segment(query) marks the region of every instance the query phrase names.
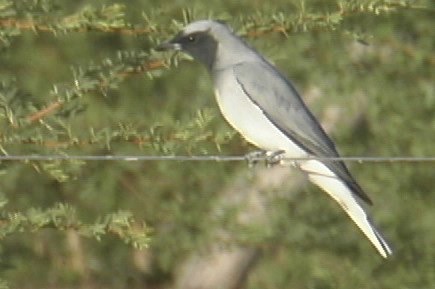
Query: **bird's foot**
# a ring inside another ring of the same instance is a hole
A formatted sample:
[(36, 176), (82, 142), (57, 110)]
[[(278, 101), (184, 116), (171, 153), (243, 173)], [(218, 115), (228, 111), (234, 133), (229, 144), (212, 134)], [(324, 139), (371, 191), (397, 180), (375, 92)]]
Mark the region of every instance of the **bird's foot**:
[(263, 150), (255, 150), (257, 151), (252, 151), (248, 153), (244, 156), (248, 163), (248, 166), (251, 168), (257, 164), (258, 164), (259, 161), (263, 159), (267, 156), (267, 151)]
[(257, 150), (259, 151), (254, 151), (250, 152), (245, 155), (245, 158), (248, 162), (248, 167), (252, 167), (260, 162), (258, 161), (264, 160), (267, 167), (271, 167), (275, 165), (280, 164), (283, 158), (284, 150), (273, 151)]
[(283, 159), (285, 151), (283, 150), (279, 150), (275, 151), (270, 151), (266, 152), (266, 159), (265, 159), (267, 168), (268, 167), (272, 167), (273, 166), (281, 163)]

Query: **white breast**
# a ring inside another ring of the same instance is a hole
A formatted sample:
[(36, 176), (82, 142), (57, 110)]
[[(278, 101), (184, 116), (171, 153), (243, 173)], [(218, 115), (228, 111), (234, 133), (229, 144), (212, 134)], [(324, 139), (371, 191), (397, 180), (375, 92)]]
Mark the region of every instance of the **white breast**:
[[(250, 99), (241, 88), (231, 71), (223, 71), (215, 76), (215, 93), (218, 105), (222, 113), (227, 121), (248, 141), (262, 149), (270, 151), (275, 151), (282, 150), (286, 151), (285, 156), (290, 157), (303, 157), (308, 154), (294, 143), (284, 134), (268, 119), (260, 108), (254, 103)], [(259, 76), (259, 81), (261, 80), (261, 76)]]

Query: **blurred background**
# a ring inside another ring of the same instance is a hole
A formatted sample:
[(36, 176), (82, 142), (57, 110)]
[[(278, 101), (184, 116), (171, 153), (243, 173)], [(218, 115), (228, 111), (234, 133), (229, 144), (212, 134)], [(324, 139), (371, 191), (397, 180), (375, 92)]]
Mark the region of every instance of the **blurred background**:
[[(64, 1), (4, 1), (0, 3), (0, 149), (2, 155), (54, 154), (59, 155), (243, 155), (255, 149), (240, 137), (222, 118), (215, 102), (211, 82), (203, 66), (180, 54), (158, 53), (153, 50), (156, 44), (169, 38), (188, 22), (203, 18), (223, 19), (289, 77), (334, 140), (342, 156), (404, 156), (435, 157), (435, 56), (434, 3), (430, 1), (307, 0), (249, 1)], [(350, 170), (376, 204), (369, 209), (376, 223), (393, 247), (394, 256), (384, 261), (335, 202), (290, 168), (268, 167), (261, 163), (249, 168), (246, 162), (182, 161), (122, 161), (0, 160), (0, 285), (12, 288), (189, 288), (435, 288), (435, 162), (349, 162)]]

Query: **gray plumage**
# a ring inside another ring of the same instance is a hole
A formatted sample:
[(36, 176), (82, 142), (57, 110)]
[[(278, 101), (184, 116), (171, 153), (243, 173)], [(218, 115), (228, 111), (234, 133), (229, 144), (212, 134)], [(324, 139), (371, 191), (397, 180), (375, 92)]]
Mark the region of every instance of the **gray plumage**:
[[(203, 20), (189, 24), (174, 39), (159, 46), (159, 50), (173, 49), (185, 51), (206, 66), (213, 79), (217, 101), (221, 111), (228, 122), (250, 142), (267, 151), (284, 151), (284, 157), (339, 157), (334, 144), (308, 109), (292, 84), (271, 64), (230, 30), (228, 26), (218, 21)], [(386, 257), (393, 252), (369, 219), (361, 205), (361, 199), (371, 205), (371, 201), (354, 179), (343, 162), (339, 161), (321, 162), (317, 160), (297, 162), (298, 166), (307, 174), (310, 180), (328, 193), (332, 198), (336, 200), (372, 243), (382, 256)]]

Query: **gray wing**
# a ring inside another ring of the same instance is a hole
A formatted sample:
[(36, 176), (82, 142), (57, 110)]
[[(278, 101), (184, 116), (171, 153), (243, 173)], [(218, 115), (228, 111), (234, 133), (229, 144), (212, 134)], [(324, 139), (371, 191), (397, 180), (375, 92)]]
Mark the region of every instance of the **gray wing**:
[[(322, 157), (338, 157), (339, 155), (334, 144), (306, 106), (296, 90), (288, 80), (272, 66), (268, 62), (245, 62), (237, 64), (233, 67), (233, 71), (238, 83), (251, 100), (261, 108), (268, 119), (273, 123), (286, 135), (293, 141), (303, 148), (309, 153), (315, 156)], [(323, 162), (339, 177), (344, 180), (351, 190), (362, 199), (368, 203), (372, 204), (371, 200), (363, 191), (353, 178), (344, 163), (340, 161)]]

